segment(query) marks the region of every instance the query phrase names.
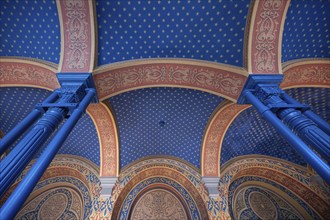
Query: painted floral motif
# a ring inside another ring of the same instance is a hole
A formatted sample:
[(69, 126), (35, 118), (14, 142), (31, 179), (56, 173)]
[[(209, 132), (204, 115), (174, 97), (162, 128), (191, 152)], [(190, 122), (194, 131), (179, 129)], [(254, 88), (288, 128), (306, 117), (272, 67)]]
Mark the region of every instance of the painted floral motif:
[(119, 161), (117, 161), (117, 154), (120, 152), (117, 152), (118, 143), (116, 138), (117, 138), (116, 126), (113, 118), (110, 112), (104, 104), (94, 104), (89, 106), (87, 110), (93, 119), (96, 127), (99, 134), (101, 147), (102, 156), (101, 161), (101, 172), (100, 176), (117, 176), (117, 172), (118, 166)]
[(208, 128), (203, 146), (204, 152), (203, 150), (204, 155), (203, 162), (202, 160), (203, 174), (205, 176), (218, 176), (220, 165), (220, 155), (221, 143), (227, 129), (227, 128), (234, 119), (240, 112), (249, 107), (250, 106), (244, 105), (237, 105), (231, 103), (217, 110), (218, 111), (214, 116)]
[(54, 89), (59, 87), (55, 73), (49, 70), (39, 66), (31, 64), (18, 63), (14, 62), (2, 62), (0, 66), (0, 84), (4, 85), (5, 84), (20, 84), (37, 86), (46, 87), (44, 88)]
[(146, 65), (141, 65), (134, 67), (130, 67), (113, 70), (111, 72), (106, 72), (95, 75), (94, 79), (97, 86), (99, 96), (101, 99), (106, 96), (117, 93), (124, 90), (146, 86), (150, 85), (181, 86), (193, 87), (212, 91), (212, 92), (225, 95), (232, 98), (237, 98), (245, 81), (245, 76), (221, 70), (210, 68), (200, 68), (192, 65), (166, 64), (148, 64)]
[[(260, 169), (268, 178), (272, 178), (277, 182), (281, 182), (285, 179), (285, 184), (289, 184), (288, 187), (291, 185), (295, 185), (298, 183), (303, 184), (300, 188), (296, 186), (295, 190), (299, 190), (302, 192), (296, 192), (302, 197), (306, 197), (307, 200), (312, 199), (317, 195), (318, 199), (308, 204), (321, 204), (323, 200), (328, 204), (330, 204), (329, 198), (330, 194), (329, 190), (323, 186), (311, 181), (312, 174), (302, 167), (295, 166), (280, 160), (269, 158), (271, 157), (258, 157), (254, 158), (245, 158), (238, 160), (233, 159), (233, 162), (228, 162), (222, 173), (219, 183), (219, 196), (222, 202), (222, 211), (227, 214), (229, 209), (228, 201), (229, 191), (229, 185), (233, 182), (231, 181), (239, 176), (237, 175), (243, 175), (244, 170), (253, 170), (256, 172)], [(260, 176), (264, 174), (260, 173), (255, 173), (254, 175)], [(245, 175), (251, 175), (250, 173)]]
[(302, 64), (292, 68), (290, 68), (284, 72), (284, 79), (280, 87), (301, 86), (315, 85), (322, 86), (329, 86), (330, 84), (330, 64), (316, 64), (318, 63), (310, 64), (303, 64), (303, 61)]
[(278, 47), (278, 40), (280, 32), (279, 30), (280, 28), (281, 20), (284, 19), (282, 15), (283, 13), (285, 4), (283, 0), (266, 0), (264, 1), (260, 1), (258, 7), (258, 18), (256, 18), (256, 24), (254, 38), (254, 44), (255, 50), (253, 53), (254, 59), (254, 64), (253, 73), (278, 73), (279, 71), (275, 65), (278, 65), (278, 56), (280, 56), (277, 51)]

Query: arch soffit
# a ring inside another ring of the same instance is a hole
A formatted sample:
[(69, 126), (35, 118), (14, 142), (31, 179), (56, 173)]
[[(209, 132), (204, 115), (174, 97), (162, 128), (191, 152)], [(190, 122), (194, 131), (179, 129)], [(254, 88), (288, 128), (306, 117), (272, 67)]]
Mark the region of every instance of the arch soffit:
[(202, 185), (202, 180), (201, 176), (197, 170), (191, 165), (187, 162), (180, 160), (175, 159), (171, 157), (151, 157), (139, 160), (132, 163), (126, 167), (122, 170), (119, 176), (119, 185), (124, 186), (129, 181), (133, 178), (138, 175), (145, 170), (157, 168), (167, 168), (175, 172), (179, 173), (183, 175), (197, 188), (202, 188), (205, 190), (203, 183)]
[(264, 178), (274, 182), (284, 187), (292, 192), (308, 204), (314, 210), (321, 216), (329, 216), (328, 212), (330, 204), (328, 203), (318, 195), (300, 182), (282, 173), (263, 167), (255, 167), (251, 168), (247, 168), (239, 171), (232, 180), (231, 183), (238, 179), (242, 177), (254, 176)]
[[(37, 186), (43, 182), (54, 178), (66, 176), (68, 177), (72, 177), (79, 180), (85, 185), (89, 192), (92, 198), (98, 197), (101, 189), (95, 189), (95, 184), (98, 185), (97, 182), (99, 182), (98, 177), (99, 174), (98, 167), (87, 159), (78, 156), (66, 155), (57, 155), (53, 160), (43, 175), (38, 182)], [(33, 159), (29, 164), (19, 176), (3, 197), (2, 200), (7, 198), (20, 182), (30, 169), (35, 162)], [(29, 198), (34, 198), (36, 194), (39, 194), (39, 188), (37, 187), (32, 193)], [(63, 185), (62, 183), (60, 184), (54, 183), (54, 186)], [(42, 189), (45, 187), (40, 188)], [(88, 178), (85, 177), (88, 176)]]
[(175, 87), (195, 89), (211, 93), (225, 98), (235, 102), (244, 86), (247, 76), (247, 72), (242, 68), (224, 64), (220, 64), (212, 62), (184, 59), (145, 59), (131, 61), (122, 62), (101, 66), (94, 70), (94, 81), (97, 88), (99, 99), (103, 100), (115, 95), (128, 91), (142, 88), (159, 87)]
[[(250, 5), (249, 12), (247, 17), (246, 28), (244, 43), (244, 53), (243, 57), (244, 61), (244, 66), (247, 70), (249, 74), (275, 74), (282, 73), (281, 57), (282, 41), (282, 36), (286, 14), (291, 0), (286, 0), (280, 1), (276, 0), (268, 1), (263, 1), (253, 0)], [(270, 25), (273, 28), (269, 28)]]
[(220, 157), (222, 142), (226, 132), (230, 125), (239, 114), (246, 109), (250, 107), (250, 105), (239, 105), (229, 102), (223, 102), (218, 107), (213, 113), (207, 125), (203, 138), (201, 154), (201, 176), (220, 176)]
[(298, 202), (283, 191), (279, 189), (275, 186), (271, 185), (270, 183), (262, 182), (254, 180), (250, 180), (246, 182), (244, 182), (237, 187), (232, 198), (235, 198), (236, 192), (243, 188), (248, 187), (260, 187), (269, 190), (279, 196), (291, 205), (306, 219), (312, 219), (312, 217)]
[(308, 204), (313, 204), (312, 207), (322, 216), (326, 216), (326, 211), (330, 205), (330, 197), (329, 192), (324, 186), (312, 181), (314, 174), (310, 172), (306, 168), (284, 160), (268, 156), (252, 155), (243, 156), (233, 159), (226, 163), (221, 174), (220, 183), (220, 195), (224, 196), (228, 199), (228, 193), (229, 185), (235, 180), (244, 176), (258, 176), (275, 182), (288, 189), (302, 199)]
[(119, 181), (112, 193), (115, 201), (113, 212), (112, 216), (118, 216), (123, 203), (124, 203), (126, 197), (129, 193), (135, 187), (141, 182), (150, 178), (157, 177), (162, 177), (167, 178), (179, 184), (186, 189), (193, 199), (199, 210), (203, 220), (207, 215), (207, 210), (205, 204), (205, 198), (206, 193), (205, 189), (197, 188), (193, 182), (189, 178), (188, 180), (187, 174), (181, 173), (177, 171), (177, 170), (173, 168), (156, 166), (156, 167), (147, 168), (139, 172), (134, 176), (130, 179), (126, 181)]

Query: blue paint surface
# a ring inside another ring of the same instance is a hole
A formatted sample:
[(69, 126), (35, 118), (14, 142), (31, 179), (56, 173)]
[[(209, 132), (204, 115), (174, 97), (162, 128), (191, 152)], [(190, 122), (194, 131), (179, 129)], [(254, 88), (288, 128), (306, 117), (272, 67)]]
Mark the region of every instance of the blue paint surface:
[(223, 99), (214, 95), (194, 90), (174, 88), (150, 88), (132, 91), (115, 96), (109, 99), (115, 113), (119, 129), (120, 145), (120, 166), (122, 167), (140, 158), (151, 155), (164, 155), (175, 156), (185, 160), (198, 168), (200, 167), (200, 151), (202, 138), (205, 127), (210, 116), (215, 108)]
[(282, 47), (282, 62), (302, 58), (330, 58), (330, 18), (329, 14), (330, 8), (330, 0), (292, 0), (289, 7), (286, 18), (284, 27)]
[[(9, 132), (17, 124), (29, 114), (36, 104), (41, 102), (49, 96), (52, 93), (43, 89), (20, 87), (8, 87), (4, 88), (0, 88), (0, 107), (1, 111), (0, 118), (0, 129), (5, 134)], [(100, 163), (99, 142), (95, 126), (90, 117), (85, 113), (78, 122), (69, 136), (59, 151), (60, 154), (68, 154), (81, 156), (92, 161), (98, 166)], [(51, 139), (48, 139), (44, 145), (47, 146)], [(41, 151), (36, 154), (40, 155)]]
[(55, 0), (1, 0), (0, 5), (0, 22), (1, 26), (0, 35), (1, 40), (0, 47), (0, 56), (18, 56), (36, 58), (57, 63), (59, 63), (60, 51), (60, 30), (58, 14)]
[(243, 66), (243, 51), (244, 31), (250, 0), (190, 1), (152, 1), (112, 1), (96, 0), (98, 31), (98, 64), (101, 65), (125, 60), (129, 60), (143, 58), (177, 58), (189, 58), (212, 61), (240, 66)]
[[(302, 157), (287, 143), (285, 139), (281, 137), (273, 127), (265, 121), (255, 109), (251, 107), (240, 114), (233, 122), (230, 126), (225, 135), (221, 151), (220, 161), (222, 165), (231, 159), (240, 156), (251, 154), (267, 155), (283, 159), (304, 166), (307, 164)], [(328, 121), (330, 120), (330, 89), (322, 88), (299, 88), (295, 89), (290, 89), (285, 91), (291, 96), (302, 103), (307, 104), (312, 107), (313, 111)]]

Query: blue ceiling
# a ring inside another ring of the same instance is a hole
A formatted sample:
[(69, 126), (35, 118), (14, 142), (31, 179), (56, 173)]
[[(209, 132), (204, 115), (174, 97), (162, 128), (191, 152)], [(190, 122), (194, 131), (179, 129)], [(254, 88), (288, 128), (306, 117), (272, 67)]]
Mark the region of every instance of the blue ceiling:
[(1, 0), (0, 7), (0, 22), (1, 26), (0, 35), (1, 41), (0, 52), (0, 56), (20, 56), (40, 59), (58, 63), (60, 55), (60, 28), (56, 4), (55, 0)]
[(147, 1), (143, 0), (139, 1), (112, 1), (96, 0), (98, 31), (98, 64), (101, 65), (125, 60), (129, 60), (143, 58), (177, 58), (189, 58), (212, 61), (240, 66), (242, 66), (243, 60), (243, 42), (246, 19), (250, 0), (230, 0), (208, 1), (195, 0), (189, 1), (159, 1), (153, 0)]
[[(230, 126), (225, 135), (222, 147), (220, 161), (221, 165), (225, 164), (228, 161), (236, 157), (251, 154), (256, 154), (267, 155), (283, 159), (301, 165), (306, 165), (306, 163), (302, 157), (287, 143), (285, 139), (280, 136), (273, 127), (260, 117), (259, 113), (253, 108), (249, 108), (240, 114), (233, 122)], [(328, 121), (330, 120), (330, 111), (329, 113), (330, 105), (330, 89), (324, 88), (297, 88), (295, 89), (290, 89), (286, 91), (289, 95), (295, 98), (301, 102), (312, 106), (312, 110)]]
[(151, 155), (166, 155), (178, 157), (185, 160), (198, 168), (200, 167), (200, 151), (202, 138), (205, 127), (210, 116), (213, 111), (223, 98), (203, 92), (189, 89), (175, 88), (147, 88), (124, 93), (113, 97), (109, 99), (115, 113), (119, 129), (120, 145), (120, 166), (122, 167), (140, 158)]
[(43, 89), (32, 88), (18, 87), (11, 87), (1, 88), (0, 86), (0, 130), (2, 130), (4, 134), (8, 133), (17, 124), (29, 114), (36, 104), (40, 102), (49, 96), (52, 93)]
[[(50, 95), (49, 91), (43, 89), (19, 87), (7, 87), (5, 88), (0, 88), (0, 108), (1, 112), (0, 117), (0, 128), (4, 134), (8, 133), (10, 130), (26, 116), (27, 116), (37, 103), (41, 102)], [(95, 127), (90, 117), (86, 114), (84, 114), (77, 124), (60, 150), (59, 153), (64, 154), (70, 154), (84, 157), (92, 161), (97, 165), (100, 165), (99, 146), (99, 142)], [(48, 140), (45, 145), (50, 142)]]
[(330, 0), (291, 0), (286, 19), (284, 29), (282, 47), (282, 62), (300, 58), (312, 58), (316, 57), (321, 58), (330, 58), (330, 18), (329, 14), (330, 10)]

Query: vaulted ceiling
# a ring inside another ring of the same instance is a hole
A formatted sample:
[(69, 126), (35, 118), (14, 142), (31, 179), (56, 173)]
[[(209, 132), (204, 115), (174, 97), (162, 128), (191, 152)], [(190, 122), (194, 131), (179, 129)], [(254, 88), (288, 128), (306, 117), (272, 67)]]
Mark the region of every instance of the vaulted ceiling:
[[(250, 0), (188, 1), (109, 1), (95, 0), (97, 35), (95, 39), (97, 43), (97, 61), (96, 72), (106, 68), (111, 72), (117, 65), (130, 66), (130, 62), (147, 62), (151, 58), (174, 58), (170, 62), (201, 62), (205, 66), (190, 70), (189, 75), (198, 70), (204, 71), (206, 67), (217, 67), (232, 71), (245, 71), (243, 54), (246, 46), (246, 34), (251, 24), (247, 23), (249, 8), (251, 4)], [(214, 114), (225, 104), (228, 97), (205, 88), (197, 90), (188, 86), (158, 85), (149, 86), (137, 86), (130, 88), (124, 88), (119, 92), (104, 95), (101, 100), (112, 112), (118, 129), (120, 168), (142, 158), (151, 155), (174, 156), (183, 159), (200, 170), (202, 149), (205, 132)], [(56, 69), (60, 62), (61, 40), (59, 12), (55, 1), (47, 0), (33, 0), (18, 1), (7, 0), (0, 3), (1, 42), (0, 51), (2, 59), (16, 57), (25, 59), (32, 58), (37, 62), (46, 61), (45, 65)], [(303, 58), (330, 58), (329, 17), (330, 1), (316, 0), (292, 0), (288, 9), (283, 31), (281, 61), (285, 62)], [(253, 154), (267, 155), (284, 159), (302, 165), (306, 165), (303, 160), (257, 113), (253, 108), (248, 108), (235, 116), (226, 129), (220, 154), (221, 165), (238, 156)], [(51, 89), (44, 86), (36, 86), (11, 83), (0, 89), (0, 130), (5, 134), (19, 122), (35, 105), (49, 95)], [(86, 158), (100, 166), (100, 140), (94, 118), (89, 114), (85, 114), (72, 132), (59, 153), (77, 155)], [(329, 122), (329, 88), (306, 88), (310, 87), (327, 87), (328, 77), (320, 83), (309, 83), (313, 78), (310, 74), (306, 82), (286, 87), (289, 94), (301, 101), (312, 106), (316, 112)], [(13, 74), (14, 80), (24, 76), (26, 70), (18, 68)], [(0, 69), (0, 83), (5, 81), (4, 74), (6, 69), (3, 65)], [(143, 71), (138, 67), (132, 67), (140, 75)], [(36, 73), (35, 79), (43, 78)], [(181, 61), (181, 58), (196, 60)], [(147, 60), (136, 61), (142, 58)], [(235, 101), (234, 97), (228, 100)]]

